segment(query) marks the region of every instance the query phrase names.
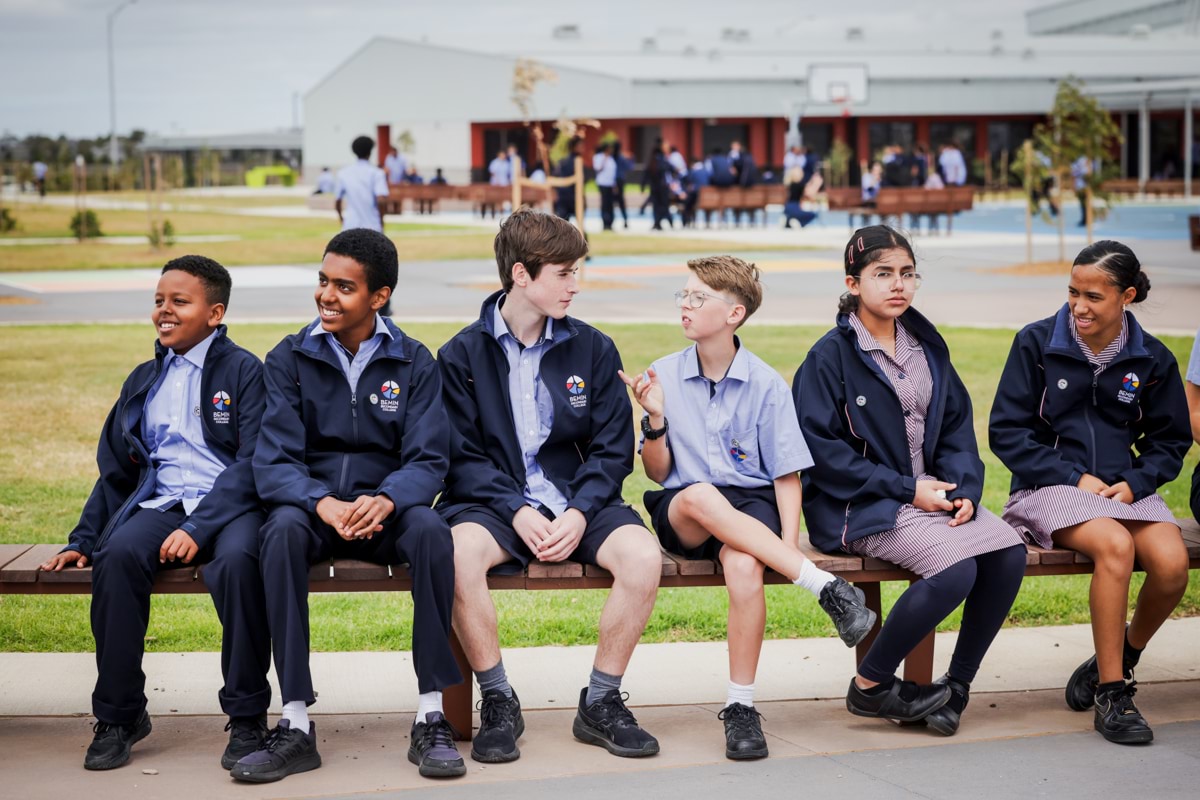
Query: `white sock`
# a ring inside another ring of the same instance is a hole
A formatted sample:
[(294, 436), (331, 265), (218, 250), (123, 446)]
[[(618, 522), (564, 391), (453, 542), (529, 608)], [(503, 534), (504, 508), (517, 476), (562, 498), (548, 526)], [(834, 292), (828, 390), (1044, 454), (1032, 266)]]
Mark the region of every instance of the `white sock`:
[(416, 716), (416, 721), (423, 724), (426, 720), (426, 714), (430, 712), (443, 712), (442, 691), (434, 691), (420, 694), (418, 698), (418, 708)]
[(799, 575), (792, 583), (806, 589), (819, 599), (822, 588), (835, 579), (834, 575), (818, 568), (809, 560), (805, 558)]
[(754, 684), (744, 685), (737, 684), (731, 680), (728, 685), (726, 706), (738, 703), (747, 707), (754, 707), (753, 697), (754, 693)]
[(310, 725), (309, 717), (307, 713), (307, 705), (305, 701), (292, 701), (284, 704), (282, 715), (284, 719), (288, 720), (292, 729), (297, 729), (305, 733), (309, 733)]

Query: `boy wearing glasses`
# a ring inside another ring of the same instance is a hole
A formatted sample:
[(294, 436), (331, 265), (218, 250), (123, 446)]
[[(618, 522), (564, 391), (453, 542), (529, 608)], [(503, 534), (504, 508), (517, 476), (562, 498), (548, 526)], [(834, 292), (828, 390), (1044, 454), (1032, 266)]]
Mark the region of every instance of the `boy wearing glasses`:
[(612, 572), (613, 586), (600, 617), (598, 645), (588, 686), (582, 689), (572, 734), (622, 757), (652, 756), (660, 750), (657, 740), (641, 728), (622, 700), (621, 679), (653, 607), (661, 572), (661, 550), (635, 511), (622, 501), (621, 487), (633, 464), (633, 416), (628, 394), (617, 378), (622, 363), (611, 338), (566, 313), (578, 289), (576, 263), (588, 253), (582, 233), (563, 219), (522, 207), (501, 224), (494, 246), (502, 289), (483, 301), (480, 318), (453, 337), (437, 355), (451, 430), (450, 472), (437, 509), (451, 526), (454, 543), (455, 589), (453, 624), (482, 692), (480, 726), (470, 753), (476, 761), (496, 763), (517, 760), (524, 726), (519, 699), (508, 682), (499, 649), (496, 612), (487, 587), (487, 571), (505, 564), (519, 570), (533, 560), (555, 564), (568, 558)]
[(720, 558), (730, 599), (728, 626), (730, 676), (727, 704), (718, 717), (724, 721), (728, 758), (738, 760), (764, 758), (769, 752), (753, 702), (754, 683), (765, 627), (764, 567), (769, 566), (816, 596), (848, 647), (858, 644), (873, 627), (877, 615), (865, 607), (862, 592), (819, 568), (799, 552), (801, 488), (798, 472), (813, 464), (799, 426), (790, 390), (776, 370), (745, 349), (735, 332), (761, 306), (762, 292), (758, 268), (730, 255), (688, 261), (691, 274), (684, 290), (674, 294), (684, 334), (695, 345), (657, 361), (643, 374), (622, 377), (643, 409), (641, 454), (647, 476), (664, 488), (646, 493), (645, 504), (664, 549), (687, 558)]

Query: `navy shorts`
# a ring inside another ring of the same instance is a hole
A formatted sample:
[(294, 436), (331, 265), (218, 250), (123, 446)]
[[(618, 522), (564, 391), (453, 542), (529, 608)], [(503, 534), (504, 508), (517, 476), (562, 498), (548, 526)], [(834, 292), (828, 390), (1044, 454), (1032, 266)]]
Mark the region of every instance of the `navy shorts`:
[[(476, 523), (485, 528), (502, 548), (513, 558), (494, 571), (498, 574), (514, 572), (527, 566), (535, 557), (511, 525), (490, 508), (482, 505), (470, 505), (447, 516), (447, 521), (451, 528), (462, 523)], [(588, 524), (578, 545), (568, 558), (572, 561), (599, 566), (596, 560), (597, 553), (612, 532), (623, 526), (630, 525), (645, 527), (640, 515), (626, 503), (614, 503), (601, 509)], [(550, 519), (554, 518), (553, 513), (543, 507), (538, 510)]]
[[(671, 553), (690, 559), (717, 558), (723, 545), (721, 541), (711, 536), (697, 548), (684, 548), (669, 521), (669, 509), (671, 502), (684, 488), (647, 491), (644, 496), (644, 503), (663, 549)], [(777, 535), (781, 535), (781, 524), (773, 486), (750, 488), (715, 486), (721, 494), (737, 510), (762, 523)]]

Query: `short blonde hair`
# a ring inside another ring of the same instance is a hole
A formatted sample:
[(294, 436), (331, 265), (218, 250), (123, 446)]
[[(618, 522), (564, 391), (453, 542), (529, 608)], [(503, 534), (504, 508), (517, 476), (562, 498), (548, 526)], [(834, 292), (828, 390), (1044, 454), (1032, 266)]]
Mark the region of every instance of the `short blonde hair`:
[(762, 301), (762, 285), (760, 281), (761, 272), (755, 265), (730, 255), (718, 255), (687, 261), (688, 268), (705, 284), (716, 290), (731, 293), (747, 309), (741, 325), (758, 310)]

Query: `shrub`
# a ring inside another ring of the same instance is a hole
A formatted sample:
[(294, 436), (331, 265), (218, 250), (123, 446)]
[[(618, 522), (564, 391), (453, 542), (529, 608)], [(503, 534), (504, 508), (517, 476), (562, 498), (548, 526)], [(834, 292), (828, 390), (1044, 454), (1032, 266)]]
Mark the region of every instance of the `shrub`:
[(99, 219), (95, 212), (89, 209), (82, 212), (76, 212), (73, 216), (70, 223), (70, 228), (74, 236), (78, 239), (99, 237), (103, 235), (100, 226)]

